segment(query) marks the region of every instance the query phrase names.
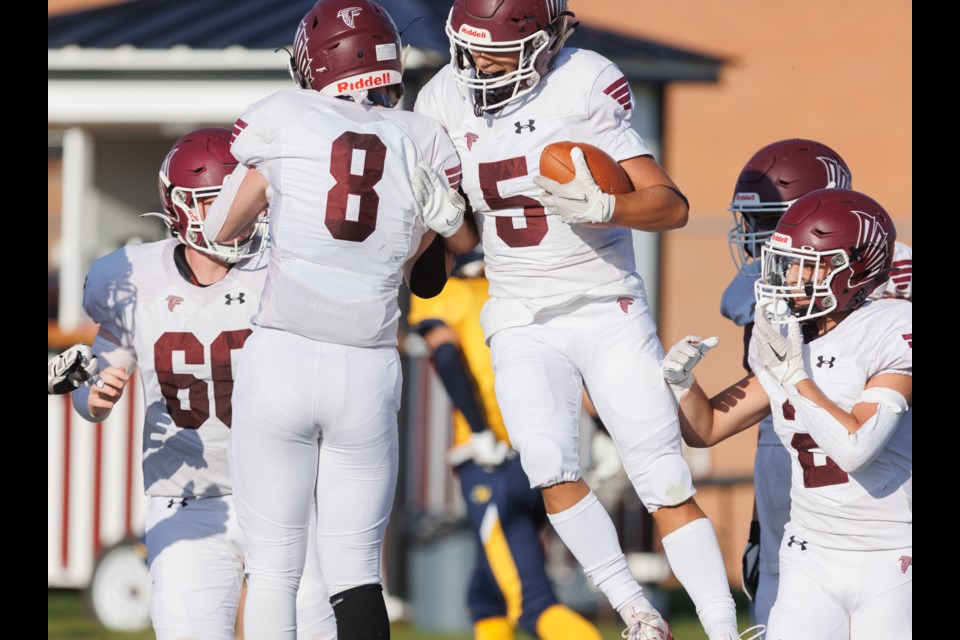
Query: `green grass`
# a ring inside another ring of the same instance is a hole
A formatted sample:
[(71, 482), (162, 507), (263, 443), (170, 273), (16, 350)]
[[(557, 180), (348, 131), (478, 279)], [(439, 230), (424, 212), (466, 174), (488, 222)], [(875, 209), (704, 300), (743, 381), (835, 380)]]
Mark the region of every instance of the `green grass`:
[[(48, 640), (82, 639), (87, 640), (153, 640), (154, 635), (151, 630), (135, 633), (116, 633), (107, 630), (85, 611), (81, 592), (68, 590), (48, 590)], [(669, 597), (671, 614), (669, 618), (675, 640), (705, 640), (706, 636), (699, 624), (692, 605), (685, 593), (681, 591), (671, 591)], [(407, 624), (396, 624), (392, 626), (391, 640), (472, 640), (471, 633), (431, 633), (420, 631)], [(605, 640), (619, 640), (622, 626), (605, 625), (600, 628)], [(741, 630), (749, 626), (745, 601), (737, 599)], [(522, 633), (517, 636), (526, 640), (530, 637)]]

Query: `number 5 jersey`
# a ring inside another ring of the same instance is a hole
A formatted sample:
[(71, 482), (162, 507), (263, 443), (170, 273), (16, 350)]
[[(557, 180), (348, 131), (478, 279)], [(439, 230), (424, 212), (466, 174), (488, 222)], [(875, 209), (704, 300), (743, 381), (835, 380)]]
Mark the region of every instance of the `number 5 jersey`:
[(203, 288), (189, 283), (179, 272), (173, 255), (180, 243), (176, 239), (126, 246), (95, 261), (86, 277), (83, 305), (88, 315), (119, 342), (119, 349), (99, 354), (102, 368), (134, 361), (140, 371), (145, 403), (143, 443), (143, 478), (147, 496), (216, 496), (232, 494), (227, 458), (227, 447), (232, 417), (231, 399), (237, 356), (251, 332), (251, 317), (256, 313), (269, 253), (236, 264), (221, 281)]

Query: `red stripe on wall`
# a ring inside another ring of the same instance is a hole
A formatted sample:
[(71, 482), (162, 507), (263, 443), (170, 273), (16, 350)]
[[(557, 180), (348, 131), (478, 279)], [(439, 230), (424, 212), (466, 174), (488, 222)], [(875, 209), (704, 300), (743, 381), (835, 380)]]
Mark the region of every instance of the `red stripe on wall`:
[(134, 450), (135, 406), (135, 398), (129, 396), (127, 422), (127, 428), (128, 446), (126, 471), (125, 494), (125, 518), (126, 532), (127, 536), (132, 536), (133, 532), (132, 512), (134, 463), (138, 453)]
[(102, 477), (103, 447), (103, 424), (98, 422), (95, 426), (95, 451), (93, 487), (93, 525), (92, 538), (94, 558), (98, 558), (101, 548), (101, 539)]
[(63, 460), (61, 531), (61, 567), (66, 569), (69, 561), (69, 539), (70, 493), (71, 451), (71, 434), (72, 410), (70, 394), (63, 394), (65, 408), (64, 415), (63, 446), (64, 447)]

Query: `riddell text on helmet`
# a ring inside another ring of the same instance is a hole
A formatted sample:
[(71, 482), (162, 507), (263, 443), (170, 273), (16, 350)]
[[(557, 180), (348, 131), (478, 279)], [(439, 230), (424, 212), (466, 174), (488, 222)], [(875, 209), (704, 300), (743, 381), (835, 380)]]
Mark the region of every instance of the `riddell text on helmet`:
[(389, 85), (395, 83), (391, 78), (391, 72), (384, 72), (378, 75), (365, 77), (353, 82), (347, 81), (339, 81), (336, 86), (336, 92), (350, 91), (379, 86)]

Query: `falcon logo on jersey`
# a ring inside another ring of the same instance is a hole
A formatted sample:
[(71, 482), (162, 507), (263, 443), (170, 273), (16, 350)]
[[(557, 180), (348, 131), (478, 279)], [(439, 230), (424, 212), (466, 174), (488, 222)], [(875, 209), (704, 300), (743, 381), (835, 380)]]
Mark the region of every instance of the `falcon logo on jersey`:
[(805, 551), (807, 542), (808, 541), (798, 540), (792, 534), (788, 543), (788, 547), (792, 547), (795, 543), (799, 546), (801, 551)]
[(244, 304), (245, 302), (244, 296), (244, 292), (240, 292), (237, 296), (232, 296), (229, 294), (225, 294), (225, 298), (226, 300), (225, 304), (230, 306), (233, 302), (237, 302), (240, 304)]
[(904, 575), (908, 568), (912, 567), (912, 556), (908, 556), (904, 555), (899, 558), (901, 565), (901, 570)]
[(169, 295), (167, 298), (167, 306), (169, 311), (172, 312), (176, 306), (177, 306), (185, 300), (181, 297), (173, 295)]
[(466, 144), (468, 151), (472, 149), (473, 144), (478, 141), (478, 134), (469, 132), (465, 134), (465, 138)]
[(362, 10), (360, 7), (351, 7), (343, 9), (338, 12), (337, 16), (342, 19), (346, 26), (352, 29), (355, 28), (354, 17), (360, 14)]
[(836, 357), (831, 357), (828, 361), (822, 356), (817, 356), (819, 361), (815, 364), (819, 368), (823, 368), (825, 364), (829, 368), (833, 368)]
[(902, 334), (902, 338), (907, 342), (909, 347), (912, 349), (912, 333), (908, 333), (910, 334)]
[(521, 125), (519, 121), (513, 124), (516, 128), (515, 134), (520, 134), (523, 129), (527, 129), (532, 132), (536, 130), (534, 125), (535, 121), (533, 119), (529, 119), (529, 124)]
[(624, 313), (628, 313), (629, 306), (633, 304), (634, 300), (628, 297), (619, 297), (618, 302), (621, 309)]

